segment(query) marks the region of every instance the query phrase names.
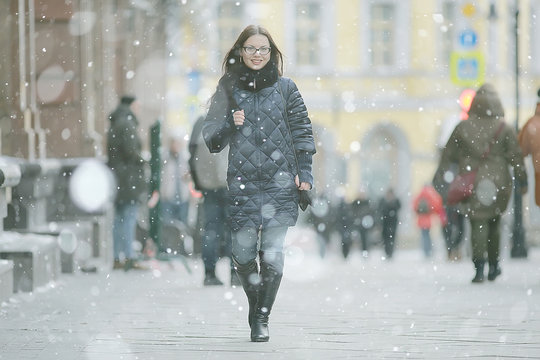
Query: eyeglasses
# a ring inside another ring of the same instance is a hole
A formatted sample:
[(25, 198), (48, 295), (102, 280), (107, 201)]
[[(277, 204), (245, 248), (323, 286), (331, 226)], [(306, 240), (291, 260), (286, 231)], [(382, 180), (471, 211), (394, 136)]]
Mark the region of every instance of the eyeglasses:
[(264, 47), (256, 48), (252, 46), (249, 46), (241, 48), (249, 55), (254, 55), (258, 51), (261, 56), (267, 55), (270, 53), (271, 49), (270, 47)]

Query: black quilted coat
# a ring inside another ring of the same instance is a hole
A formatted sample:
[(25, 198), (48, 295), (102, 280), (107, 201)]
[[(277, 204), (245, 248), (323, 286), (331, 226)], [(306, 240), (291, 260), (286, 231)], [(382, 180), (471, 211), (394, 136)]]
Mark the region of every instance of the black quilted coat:
[[(312, 156), (315, 152), (311, 123), (303, 100), (294, 82), (290, 79), (280, 77), (274, 84), (256, 91), (233, 87), (232, 94), (239, 108), (244, 110), (245, 120), (243, 126), (235, 126), (227, 97), (219, 88), (213, 99), (203, 127), (203, 135), (206, 143), (211, 152), (219, 152), (229, 143), (229, 148), (227, 178), (228, 186), (228, 199), (231, 227), (235, 232), (244, 227), (252, 228), (296, 225), (298, 214), (298, 191), (293, 178), (298, 173), (301, 182), (314, 183), (311, 172)], [(285, 99), (290, 131), (286, 124), (284, 99)], [(293, 150), (296, 151), (298, 163), (297, 167)]]

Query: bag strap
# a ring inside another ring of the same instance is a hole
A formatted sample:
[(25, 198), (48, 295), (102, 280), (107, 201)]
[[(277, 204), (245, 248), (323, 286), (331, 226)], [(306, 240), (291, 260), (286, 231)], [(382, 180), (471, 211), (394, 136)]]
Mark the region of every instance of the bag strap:
[(496, 142), (498, 138), (504, 127), (505, 124), (502, 120), (496, 132), (490, 142), (487, 149), (484, 152), (481, 157), (481, 160), (484, 161), (488, 156), (491, 150), (492, 145)]

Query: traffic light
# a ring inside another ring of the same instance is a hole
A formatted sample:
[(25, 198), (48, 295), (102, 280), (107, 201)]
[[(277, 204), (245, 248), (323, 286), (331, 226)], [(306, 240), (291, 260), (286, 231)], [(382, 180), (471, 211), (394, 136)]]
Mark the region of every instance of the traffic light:
[(459, 97), (459, 104), (461, 108), (462, 112), (461, 113), (461, 120), (467, 120), (468, 118), (468, 112), (472, 103), (472, 101), (476, 93), (476, 91), (472, 89), (466, 89), (461, 92), (461, 93)]

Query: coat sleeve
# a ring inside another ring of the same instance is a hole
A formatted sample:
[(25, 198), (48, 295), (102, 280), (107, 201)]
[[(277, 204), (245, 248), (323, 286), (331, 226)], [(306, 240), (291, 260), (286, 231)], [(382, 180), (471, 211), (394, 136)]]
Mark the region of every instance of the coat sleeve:
[(197, 157), (197, 152), (199, 144), (198, 142), (200, 135), (201, 137), (203, 122), (204, 124), (204, 118), (200, 117), (195, 123), (192, 130), (188, 147), (190, 156), (188, 162), (189, 168), (194, 185), (196, 190), (202, 190), (199, 179), (199, 175), (196, 170), (196, 166), (195, 165), (198, 160)]
[(513, 168), (514, 172), (514, 176), (519, 182), (523, 186), (527, 186), (527, 175), (522, 152), (518, 142), (518, 139), (514, 131), (506, 125), (506, 128), (503, 134), (505, 138), (506, 147), (505, 152), (505, 156), (507, 161)]
[(435, 189), (440, 193), (444, 193), (447, 187), (445, 177), (445, 173), (450, 170), (453, 164), (459, 164), (459, 150), (461, 141), (459, 123), (454, 129), (443, 150), (442, 151), (441, 156), (438, 167), (434, 175), (432, 182)]
[(286, 97), (287, 118), (292, 136), (298, 164), (299, 178), (301, 182), (306, 182), (313, 185), (312, 164), (312, 157), (316, 152), (312, 129), (312, 125), (303, 99), (295, 83), (289, 79), (283, 79)]
[(215, 94), (211, 101), (210, 107), (203, 126), (203, 137), (206, 144), (211, 153), (217, 153), (223, 150), (229, 142), (234, 129), (234, 124), (232, 118), (232, 113), (229, 113), (229, 108), (225, 92), (221, 86), (218, 86)]

